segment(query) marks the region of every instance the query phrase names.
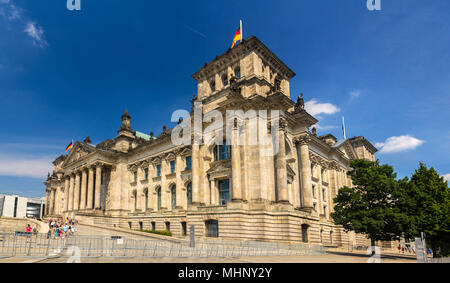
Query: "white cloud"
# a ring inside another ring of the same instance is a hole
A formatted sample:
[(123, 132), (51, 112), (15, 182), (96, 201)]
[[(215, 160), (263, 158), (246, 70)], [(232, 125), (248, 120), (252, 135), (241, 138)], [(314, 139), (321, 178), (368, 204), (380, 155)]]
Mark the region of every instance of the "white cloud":
[(21, 9), (15, 5), (9, 0), (0, 0), (0, 16), (4, 18), (9, 21), (12, 21), (21, 19), (22, 9)]
[(403, 136), (394, 136), (389, 138), (384, 142), (380, 143), (376, 143), (375, 146), (380, 149), (380, 153), (395, 153), (414, 149), (426, 142), (425, 141), (415, 138), (409, 135), (405, 135)]
[(361, 95), (361, 91), (359, 90), (354, 90), (350, 92), (350, 98), (354, 99), (359, 97)]
[(0, 156), (0, 175), (5, 176), (15, 176), (24, 177), (41, 178), (45, 178), (48, 172), (52, 172), (52, 158), (48, 157), (29, 157), (29, 158), (22, 156)]
[(320, 103), (315, 99), (313, 99), (305, 103), (305, 109), (310, 115), (314, 116), (318, 114), (333, 114), (339, 112), (340, 110), (338, 107), (330, 103)]
[(450, 184), (450, 174), (446, 174), (446, 175), (441, 176), (444, 177), (444, 180), (449, 182)]
[(46, 41), (45, 41), (43, 37), (44, 31), (42, 28), (35, 23), (33, 22), (28, 22), (25, 30), (24, 31), (33, 39), (33, 43), (38, 46), (40, 47), (44, 47), (48, 45)]

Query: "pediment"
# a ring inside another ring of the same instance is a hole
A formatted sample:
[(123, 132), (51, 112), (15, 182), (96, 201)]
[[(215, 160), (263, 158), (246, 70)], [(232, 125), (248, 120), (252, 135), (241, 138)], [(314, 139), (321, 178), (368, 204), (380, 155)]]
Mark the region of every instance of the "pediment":
[(351, 160), (353, 160), (357, 158), (357, 157), (356, 153), (348, 140), (346, 140), (346, 141), (339, 145), (339, 147), (337, 147), (345, 156), (347, 158)]
[(82, 159), (91, 153), (97, 151), (92, 147), (79, 142), (76, 142), (75, 146), (73, 148), (65, 160), (62, 166), (63, 167), (67, 167), (67, 166), (76, 162)]
[(226, 160), (222, 161), (219, 161), (211, 163), (211, 167), (210, 168), (207, 172), (209, 174), (219, 172), (226, 171), (231, 169), (231, 164), (230, 160)]

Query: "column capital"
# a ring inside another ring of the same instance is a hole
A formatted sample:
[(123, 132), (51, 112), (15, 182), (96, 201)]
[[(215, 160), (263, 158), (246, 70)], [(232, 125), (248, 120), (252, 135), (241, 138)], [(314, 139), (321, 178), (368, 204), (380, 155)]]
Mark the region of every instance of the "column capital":
[(306, 133), (306, 134), (301, 135), (294, 138), (293, 141), (295, 144), (306, 145), (310, 143), (312, 139), (310, 135), (311, 134)]

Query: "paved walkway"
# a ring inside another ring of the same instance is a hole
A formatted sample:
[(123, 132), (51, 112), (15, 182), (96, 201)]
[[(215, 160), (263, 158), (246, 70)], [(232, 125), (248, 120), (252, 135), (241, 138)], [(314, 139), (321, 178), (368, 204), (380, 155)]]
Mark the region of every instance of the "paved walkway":
[[(333, 252), (329, 252), (325, 255), (299, 256), (269, 256), (247, 257), (204, 258), (178, 258), (174, 257), (156, 258), (111, 258), (107, 257), (95, 258), (81, 258), (81, 263), (173, 263), (366, 263), (369, 258), (367, 255), (359, 253)], [(86, 236), (90, 235), (103, 236), (123, 236), (128, 238), (141, 239), (148, 239), (148, 237), (110, 230), (88, 226), (78, 225), (76, 234)], [(0, 263), (14, 262), (19, 263), (31, 263), (35, 262), (46, 263), (63, 263), (67, 262), (68, 256), (61, 256), (52, 258), (26, 258), (12, 257), (0, 258)], [(381, 257), (381, 263), (415, 263), (416, 259), (412, 257), (393, 255), (388, 254)]]

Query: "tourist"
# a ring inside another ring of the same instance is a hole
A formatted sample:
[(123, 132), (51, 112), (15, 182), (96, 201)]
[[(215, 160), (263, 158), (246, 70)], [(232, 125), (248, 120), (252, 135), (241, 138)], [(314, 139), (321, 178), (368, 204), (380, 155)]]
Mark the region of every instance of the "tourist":
[(27, 233), (31, 233), (32, 229), (33, 228), (29, 225), (31, 224), (27, 224), (26, 231)]

